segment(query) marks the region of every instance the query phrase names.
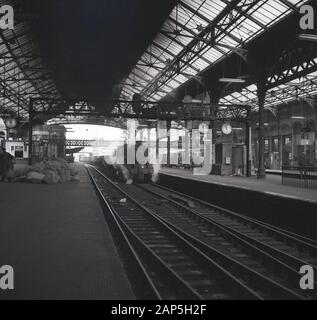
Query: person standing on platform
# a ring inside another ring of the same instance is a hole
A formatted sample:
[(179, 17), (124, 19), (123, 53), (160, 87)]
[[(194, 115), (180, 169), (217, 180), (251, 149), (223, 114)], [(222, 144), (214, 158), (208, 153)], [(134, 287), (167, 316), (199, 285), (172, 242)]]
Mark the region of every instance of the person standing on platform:
[(14, 167), (13, 161), (14, 157), (10, 154), (8, 152), (7, 153), (5, 148), (2, 148), (2, 152), (0, 154), (0, 173), (2, 176), (2, 180), (0, 181), (5, 182), (6, 180), (10, 180), (9, 177), (9, 173), (12, 169), (13, 172), (13, 165)]

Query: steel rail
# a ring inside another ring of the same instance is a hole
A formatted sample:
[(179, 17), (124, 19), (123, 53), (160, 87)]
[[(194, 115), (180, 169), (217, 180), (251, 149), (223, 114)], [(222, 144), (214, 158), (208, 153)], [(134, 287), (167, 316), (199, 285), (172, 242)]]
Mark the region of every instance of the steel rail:
[[(245, 247), (246, 251), (253, 254), (253, 256), (261, 257), (266, 264), (271, 264), (275, 266), (275, 272), (279, 273), (283, 278), (286, 276), (288, 281), (289, 281), (293, 284), (292, 288), (299, 288), (299, 269), (297, 270), (291, 266), (280, 260), (275, 256), (271, 255), (270, 252), (263, 250), (260, 245), (256, 245), (252, 242), (253, 241), (249, 242), (247, 237), (244, 237), (231, 231), (230, 227), (226, 227), (198, 212), (167, 197), (148, 189), (144, 184), (141, 188), (150, 193), (167, 201), (171, 204), (176, 207), (184, 214), (190, 215), (194, 220), (198, 219), (201, 223), (205, 225), (209, 225), (222, 235), (224, 239), (230, 240), (231, 242), (236, 244), (239, 243)], [(294, 296), (301, 296), (302, 298), (306, 295), (297, 294), (294, 290)], [(302, 266), (308, 263), (302, 262)]]
[[(140, 203), (131, 197), (117, 185), (110, 180), (101, 172), (97, 168), (89, 167), (94, 169), (108, 186), (107, 191), (111, 193), (115, 190), (127, 199), (130, 210), (134, 205), (138, 210), (138, 214), (123, 213), (118, 212), (120, 206), (111, 205), (113, 211), (120, 223), (129, 234), (129, 238), (133, 238), (134, 248), (136, 244), (141, 248), (137, 253), (143, 255), (146, 253), (155, 261), (155, 265), (160, 264), (165, 271), (161, 276), (174, 278), (174, 283), (182, 287), (181, 291), (184, 296), (184, 290), (189, 291), (188, 297), (199, 299), (210, 299), (214, 298), (227, 299), (262, 299), (262, 297), (248, 287), (240, 280), (212, 260), (205, 254), (176, 232), (168, 225)], [(157, 246), (152, 246), (144, 240), (144, 234), (148, 235), (149, 229), (154, 228), (156, 235), (156, 240), (164, 240), (161, 244), (158, 242)], [(180, 251), (185, 258), (185, 262), (192, 265), (192, 269), (184, 268), (178, 269), (176, 265), (183, 262), (177, 260), (177, 255)], [(167, 239), (174, 250), (163, 249), (162, 245)], [(167, 263), (163, 253), (172, 255), (170, 256), (174, 261), (174, 266), (171, 260)], [(201, 286), (202, 290), (198, 290)], [(189, 258), (186, 262), (186, 257)]]
[(133, 259), (134, 268), (138, 270), (138, 275), (139, 275), (138, 279), (142, 284), (142, 293), (141, 298), (145, 299), (162, 300), (162, 297), (156, 288), (154, 284), (145, 267), (139, 258), (130, 241), (126, 235), (123, 229), (112, 208), (103, 194), (96, 180), (93, 176), (92, 172), (87, 168), (89, 176), (99, 195), (111, 216), (116, 227), (116, 230), (120, 235), (124, 243), (126, 248), (129, 252), (129, 257)]
[[(317, 243), (315, 240), (307, 238), (297, 234), (262, 222), (258, 220), (254, 219), (220, 207), (209, 203), (205, 201), (184, 194), (159, 185), (154, 186), (168, 192), (176, 194), (184, 198), (197, 203), (203, 207), (220, 215), (222, 215), (232, 220), (235, 220), (245, 226), (249, 225), (253, 227), (258, 229), (259, 233), (262, 233), (277, 240), (282, 241), (290, 246), (294, 246), (296, 250), (301, 251), (305, 254), (309, 254), (316, 258), (317, 262)], [(301, 265), (305, 261), (295, 258), (294, 262), (297, 266)], [(316, 270), (317, 272), (317, 266), (314, 266)], [(280, 249), (279, 253), (283, 253)]]

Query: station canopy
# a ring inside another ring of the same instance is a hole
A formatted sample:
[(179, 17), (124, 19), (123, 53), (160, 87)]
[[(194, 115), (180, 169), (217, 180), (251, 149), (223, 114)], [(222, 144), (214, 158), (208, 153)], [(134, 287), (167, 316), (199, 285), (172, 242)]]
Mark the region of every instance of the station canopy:
[[(159, 31), (157, 35), (128, 75), (124, 80), (120, 98), (130, 100), (135, 93), (140, 93), (144, 100), (153, 101), (159, 101), (181, 86), (198, 77), (235, 53), (236, 49), (243, 48), (249, 43), (298, 10), (308, 0), (181, 0), (174, 8)], [(1, 86), (0, 107), (0, 113), (13, 112), (22, 118), (28, 118), (28, 108), (30, 97), (62, 98), (57, 86), (56, 80), (42, 59), (31, 29), (28, 22), (33, 16), (15, 15), (15, 28), (11, 30), (5, 30), (0, 33)], [(311, 98), (317, 94), (317, 73), (315, 72), (287, 84), (279, 85), (269, 90), (266, 100), (267, 107), (299, 98)], [(242, 91), (229, 94), (220, 99), (221, 104), (249, 104), (257, 108), (256, 84), (248, 84)], [(15, 0), (0, 0), (0, 5), (9, 4), (15, 5)]]
[[(15, 14), (15, 25), (14, 29), (2, 30), (0, 33), (0, 71), (1, 75), (0, 80), (0, 88), (1, 92), (0, 101), (0, 113), (13, 112), (20, 117), (27, 117), (29, 101), (30, 97), (36, 98), (43, 95), (50, 96), (59, 97), (58, 91), (50, 75), (50, 71), (46, 69), (44, 64), (39, 54), (29, 26), (24, 19), (33, 17), (26, 17)], [(10, 5), (14, 6), (14, 1), (5, 1), (1, 0), (0, 5)]]
[[(310, 104), (312, 103), (314, 99), (317, 94), (317, 72), (313, 72), (288, 83), (280, 85), (274, 88), (268, 90), (265, 101), (265, 107), (268, 108), (274, 107), (283, 103), (287, 103), (296, 100), (304, 100)], [(247, 104), (253, 107), (255, 111), (258, 107), (257, 86), (253, 84), (248, 86), (239, 92), (235, 92), (224, 97), (218, 102), (223, 105), (240, 104)], [(317, 65), (317, 58), (313, 60)]]
[[(121, 98), (130, 99), (136, 93), (141, 94), (144, 100), (159, 101), (188, 81), (200, 75), (213, 67), (222, 60), (229, 56), (239, 48), (243, 47), (256, 38), (290, 15), (299, 10), (299, 7), (308, 2), (301, 0), (262, 0), (258, 1), (212, 0), (181, 0), (173, 10), (155, 38), (142, 56), (125, 81), (125, 85), (122, 91)], [(281, 97), (287, 102), (297, 90), (297, 96), (305, 94), (309, 96), (316, 93), (315, 73), (297, 81), (297, 89), (293, 86), (282, 85), (270, 90), (266, 105), (270, 106), (282, 102)], [(250, 85), (241, 92), (236, 92), (222, 98), (220, 103), (225, 104), (246, 104), (257, 106), (256, 85)], [(214, 28), (213, 33), (215, 41), (211, 43), (206, 42), (206, 35)], [(194, 50), (196, 55), (186, 65), (184, 62)]]

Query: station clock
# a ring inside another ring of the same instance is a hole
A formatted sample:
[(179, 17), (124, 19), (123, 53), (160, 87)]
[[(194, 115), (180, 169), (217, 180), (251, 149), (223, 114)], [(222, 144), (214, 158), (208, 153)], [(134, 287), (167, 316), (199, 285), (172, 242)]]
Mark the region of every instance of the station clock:
[(8, 129), (12, 129), (16, 127), (17, 123), (17, 120), (14, 118), (7, 118), (5, 122), (6, 126)]
[(228, 135), (230, 135), (232, 132), (232, 127), (229, 123), (225, 123), (224, 125), (223, 123), (222, 130), (223, 134)]

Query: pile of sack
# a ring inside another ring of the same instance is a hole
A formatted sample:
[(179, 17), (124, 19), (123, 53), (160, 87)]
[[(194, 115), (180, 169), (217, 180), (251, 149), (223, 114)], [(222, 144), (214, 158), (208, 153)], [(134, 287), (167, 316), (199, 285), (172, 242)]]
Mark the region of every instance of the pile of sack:
[(44, 161), (37, 163), (32, 166), (26, 166), (15, 169), (15, 182), (25, 182), (38, 184), (43, 183), (48, 184), (52, 184), (65, 183), (73, 181), (79, 181), (79, 173), (64, 159), (59, 158), (55, 160)]

